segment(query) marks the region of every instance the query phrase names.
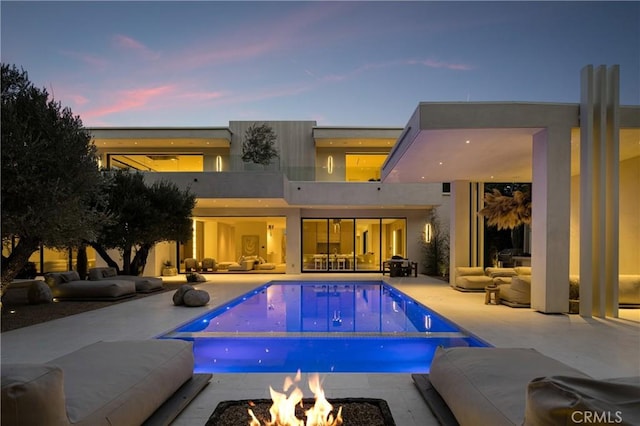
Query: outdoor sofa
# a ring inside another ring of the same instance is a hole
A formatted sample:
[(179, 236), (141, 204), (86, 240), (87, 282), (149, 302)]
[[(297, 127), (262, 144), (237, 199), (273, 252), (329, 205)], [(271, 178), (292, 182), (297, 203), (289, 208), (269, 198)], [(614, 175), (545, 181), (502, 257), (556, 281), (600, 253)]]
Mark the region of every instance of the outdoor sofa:
[(116, 300), (134, 296), (136, 292), (136, 287), (134, 282), (125, 280), (115, 279), (108, 279), (97, 281), (85, 280), (81, 280), (77, 271), (66, 271), (68, 272), (51, 273), (45, 274), (45, 281), (50, 288), (53, 297), (59, 300)]
[(89, 269), (89, 280), (94, 281), (98, 281), (115, 279), (134, 282), (135, 286), (135, 291), (139, 293), (149, 293), (163, 289), (163, 282), (161, 278), (155, 277), (136, 276), (130, 275), (117, 275), (117, 269), (113, 267), (97, 267)]
[(129, 426), (169, 424), (208, 383), (211, 375), (193, 374), (194, 360), (191, 341), (172, 340), (147, 340), (104, 342), (95, 343), (43, 364), (2, 364), (1, 424), (5, 425), (94, 426), (108, 425)]
[(511, 425), (543, 426), (579, 424), (585, 417), (578, 417), (585, 412), (621, 412), (623, 421), (614, 423), (629, 425), (640, 424), (640, 377), (598, 380), (572, 367), (529, 348), (519, 348), (439, 347), (436, 351), (428, 374), (413, 374), (413, 379), (420, 392), (442, 425), (490, 425), (494, 426)]

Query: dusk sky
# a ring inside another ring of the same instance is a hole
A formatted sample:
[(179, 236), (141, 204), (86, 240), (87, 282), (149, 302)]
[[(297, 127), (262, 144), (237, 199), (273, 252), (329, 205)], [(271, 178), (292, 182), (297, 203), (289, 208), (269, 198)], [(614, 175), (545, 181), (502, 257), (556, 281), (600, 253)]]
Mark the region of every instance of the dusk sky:
[(640, 2), (216, 2), (1, 2), (1, 62), (24, 68), (35, 86), (44, 87), (59, 101), (81, 117), (85, 126), (157, 126), (161, 127), (226, 126), (230, 120), (316, 120), (320, 126), (404, 126), (420, 101), (501, 101), (580, 102), (580, 71), (586, 64), (620, 64), (620, 103), (640, 105)]

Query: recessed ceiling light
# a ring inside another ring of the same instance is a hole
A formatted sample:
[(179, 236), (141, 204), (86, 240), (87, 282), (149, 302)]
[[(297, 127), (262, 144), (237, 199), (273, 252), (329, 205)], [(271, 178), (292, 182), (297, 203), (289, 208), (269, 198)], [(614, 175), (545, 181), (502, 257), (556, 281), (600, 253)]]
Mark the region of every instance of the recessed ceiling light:
[(443, 162), (441, 161), (440, 160), (439, 165), (443, 165)]
[(421, 179), (425, 179), (424, 175), (423, 177), (422, 175)]
[(465, 144), (466, 142), (466, 144), (470, 144), (470, 140), (466, 140)]
[(491, 179), (495, 179), (494, 178), (493, 174), (492, 176), (490, 176)]

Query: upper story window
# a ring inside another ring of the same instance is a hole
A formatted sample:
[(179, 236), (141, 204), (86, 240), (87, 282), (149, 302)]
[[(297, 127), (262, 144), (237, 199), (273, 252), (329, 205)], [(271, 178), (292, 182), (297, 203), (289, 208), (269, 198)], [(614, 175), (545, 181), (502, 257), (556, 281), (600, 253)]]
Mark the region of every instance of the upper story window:
[(111, 168), (130, 169), (142, 171), (163, 172), (202, 172), (204, 169), (204, 158), (202, 154), (174, 154), (150, 153), (148, 154), (109, 154), (107, 158), (107, 167)]
[(375, 153), (355, 153), (353, 154), (347, 153), (345, 157), (345, 181), (350, 182), (379, 181), (381, 176), (381, 171), (382, 165), (387, 157), (387, 154)]

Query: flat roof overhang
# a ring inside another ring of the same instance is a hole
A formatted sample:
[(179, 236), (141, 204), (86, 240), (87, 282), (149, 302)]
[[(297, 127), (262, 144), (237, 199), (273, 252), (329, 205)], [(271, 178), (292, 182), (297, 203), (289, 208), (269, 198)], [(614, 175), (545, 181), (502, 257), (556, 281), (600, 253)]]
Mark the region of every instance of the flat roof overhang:
[(316, 147), (383, 147), (388, 149), (393, 145), (404, 129), (396, 127), (313, 127), (313, 137)]
[[(579, 145), (580, 139), (579, 104), (521, 103), (424, 103), (419, 104), (396, 143), (382, 169), (382, 181), (387, 182), (449, 182), (460, 180), (483, 182), (527, 182), (532, 180), (532, 138), (535, 133), (552, 126), (571, 127), (572, 161), (572, 174), (579, 173)], [(640, 130), (638, 126), (639, 107), (620, 107), (620, 160), (640, 155)]]
[(88, 128), (93, 137), (95, 144), (101, 148), (187, 148), (226, 148), (230, 146), (232, 133), (228, 127), (179, 128), (169, 127), (164, 128), (160, 127), (154, 128), (129, 127), (127, 128)]

